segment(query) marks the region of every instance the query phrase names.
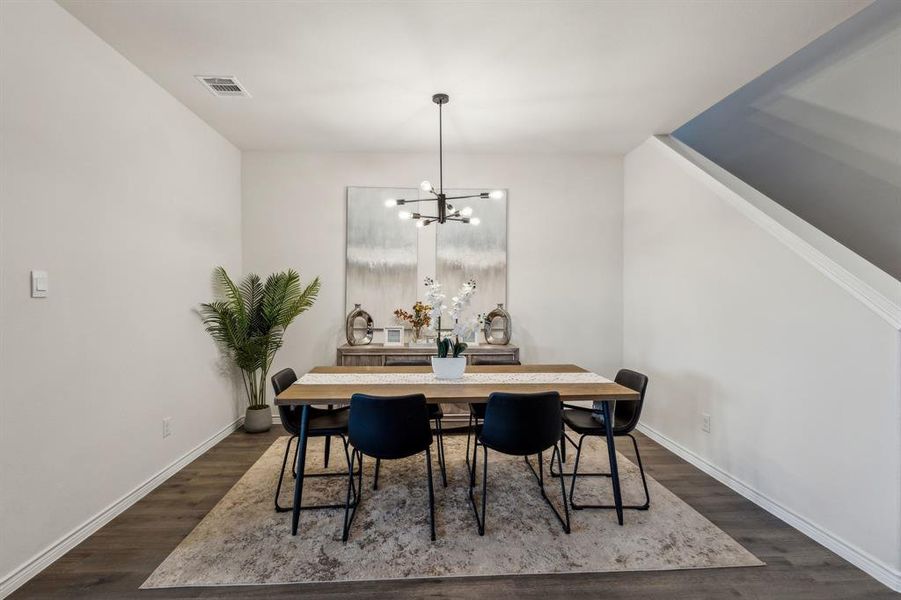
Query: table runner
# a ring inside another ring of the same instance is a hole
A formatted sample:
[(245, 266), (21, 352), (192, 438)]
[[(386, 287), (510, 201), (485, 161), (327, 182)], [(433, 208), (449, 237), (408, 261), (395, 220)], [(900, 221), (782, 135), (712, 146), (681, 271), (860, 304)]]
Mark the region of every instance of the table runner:
[(588, 372), (554, 373), (506, 373), (465, 373), (462, 379), (446, 380), (437, 379), (433, 373), (306, 373), (293, 385), (348, 385), (409, 384), (417, 385), (424, 384), (524, 384), (585, 384), (612, 383), (612, 381), (594, 373)]

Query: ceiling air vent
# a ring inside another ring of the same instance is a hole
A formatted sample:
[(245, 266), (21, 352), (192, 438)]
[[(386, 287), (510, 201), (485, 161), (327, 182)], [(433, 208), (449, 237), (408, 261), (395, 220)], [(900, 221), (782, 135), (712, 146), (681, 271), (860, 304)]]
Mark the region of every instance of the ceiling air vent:
[(221, 97), (232, 97), (236, 96), (243, 97), (250, 97), (250, 95), (241, 85), (235, 77), (231, 76), (197, 76), (197, 78), (213, 95)]

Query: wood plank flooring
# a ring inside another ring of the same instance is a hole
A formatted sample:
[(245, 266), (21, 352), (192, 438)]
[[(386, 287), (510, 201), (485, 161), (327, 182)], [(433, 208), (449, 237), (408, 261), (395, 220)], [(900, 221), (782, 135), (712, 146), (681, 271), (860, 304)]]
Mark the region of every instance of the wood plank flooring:
[[(72, 598), (122, 599), (217, 598), (323, 598), (360, 599), (383, 598), (490, 598), (494, 600), (621, 598), (641, 599), (788, 598), (795, 599), (896, 599), (900, 597), (856, 568), (645, 437), (638, 438), (647, 472), (766, 562), (766, 567), (752, 568), (576, 575), (455, 578), (425, 580), (239, 587), (220, 587), (141, 590), (137, 588), (283, 431), (277, 425), (267, 434), (249, 435), (240, 430), (228, 437), (11, 595), (14, 600)], [(631, 458), (631, 444), (619, 443), (619, 450)]]

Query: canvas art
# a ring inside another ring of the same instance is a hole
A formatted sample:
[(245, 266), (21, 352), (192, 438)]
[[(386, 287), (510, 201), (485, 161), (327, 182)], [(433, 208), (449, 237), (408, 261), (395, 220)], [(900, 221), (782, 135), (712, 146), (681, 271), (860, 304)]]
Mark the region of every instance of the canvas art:
[(375, 328), (397, 325), (393, 313), (398, 306), (412, 305), (420, 292), (417, 271), (418, 230), (409, 222), (398, 219), (396, 211), (386, 210), (384, 204), (386, 198), (415, 197), (419, 190), (399, 188), (347, 187), (347, 216), (345, 313), (349, 313), (359, 303), (372, 316)]
[[(393, 313), (399, 307), (409, 307), (424, 296), (423, 277), (428, 276), (439, 280), (449, 294), (459, 289), (462, 283), (471, 279), (477, 281), (477, 292), (466, 316), (487, 313), (499, 303), (506, 303), (507, 223), (507, 198), (495, 199), (477, 198), (466, 201), (481, 221), (478, 226), (455, 222), (419, 228), (411, 221), (398, 219), (398, 211), (385, 208), (385, 200), (392, 198), (419, 198), (421, 192), (414, 188), (347, 187), (347, 228), (346, 313), (358, 303), (370, 313), (377, 329), (399, 325)], [(483, 190), (446, 190), (448, 196), (477, 193)], [(421, 203), (415, 208), (427, 215), (434, 204)]]
[[(473, 280), (477, 282), (477, 291), (468, 310), (469, 314), (486, 314), (500, 303), (506, 303), (507, 227), (507, 193), (500, 199), (479, 198), (466, 201), (481, 221), (478, 226), (449, 223), (436, 228), (436, 279), (441, 282), (449, 293), (459, 289), (463, 282)], [(483, 190), (447, 190), (447, 196), (473, 194)]]

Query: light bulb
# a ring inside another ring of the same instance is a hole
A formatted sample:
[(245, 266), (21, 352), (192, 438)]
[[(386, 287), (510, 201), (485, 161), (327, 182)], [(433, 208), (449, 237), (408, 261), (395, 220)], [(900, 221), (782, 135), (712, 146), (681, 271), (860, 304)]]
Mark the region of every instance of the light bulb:
[(420, 189), (425, 192), (431, 192), (433, 188), (432, 185), (428, 180), (423, 180), (420, 185)]
[(384, 205), (387, 207), (392, 207), (397, 206), (398, 202), (396, 199), (389, 199), (385, 200)]
[(490, 199), (495, 199), (495, 200), (504, 198), (505, 194), (503, 190), (494, 190), (488, 193), (488, 195)]
[(425, 226), (425, 221), (421, 220), (417, 220), (415, 225), (417, 228), (421, 228)]
[(408, 220), (412, 218), (412, 213), (407, 211), (399, 211), (398, 215), (399, 219), (404, 220)]
[(481, 223), (480, 219), (476, 217), (470, 219), (470, 224), (477, 226)]
[(470, 207), (464, 207), (460, 212), (461, 215), (465, 217), (470, 217), (473, 213), (473, 209)]

